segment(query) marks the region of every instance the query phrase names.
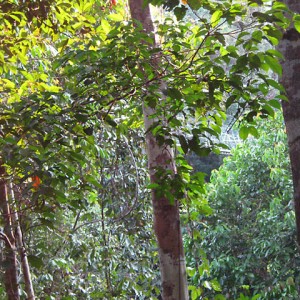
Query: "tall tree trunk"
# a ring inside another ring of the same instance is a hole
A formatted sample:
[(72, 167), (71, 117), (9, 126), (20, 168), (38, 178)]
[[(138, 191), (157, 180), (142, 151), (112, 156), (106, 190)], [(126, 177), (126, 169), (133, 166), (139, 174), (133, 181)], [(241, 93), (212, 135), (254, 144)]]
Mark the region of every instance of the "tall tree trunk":
[[(152, 197), (154, 220), (154, 228), (158, 244), (159, 252), (163, 300), (184, 300), (188, 299), (188, 294), (186, 272), (185, 261), (181, 231), (180, 226), (180, 220), (178, 202), (171, 204), (171, 200), (162, 196), (154, 190), (152, 190)], [(146, 135), (146, 141), (148, 157), (148, 164), (150, 175), (151, 183), (160, 183), (160, 179), (156, 172), (158, 168), (171, 172), (174, 175), (176, 171), (172, 149), (166, 144), (160, 145), (153, 134), (149, 130), (155, 121), (152, 116), (156, 113), (155, 109), (149, 107), (144, 102), (143, 110)], [(129, 3), (132, 19), (139, 21), (143, 26), (145, 32), (154, 37), (154, 28), (151, 16), (149, 5), (145, 5), (143, 0), (129, 0)], [(156, 116), (156, 120), (159, 119), (163, 120), (163, 116)], [(156, 59), (153, 63), (156, 65), (160, 63)]]
[(4, 230), (1, 234), (1, 239), (5, 240), (5, 246), (3, 266), (4, 270), (4, 283), (8, 298), (8, 300), (19, 300), (20, 298), (19, 294), (18, 273), (17, 261), (16, 252), (16, 247), (14, 234), (14, 230), (12, 220), (12, 216), (10, 210), (9, 200), (7, 190), (7, 184), (5, 168), (0, 160), (0, 206), (2, 218), (2, 222), (4, 223)]
[[(21, 267), (24, 280), (24, 285), (27, 296), (26, 300), (35, 300), (35, 296), (32, 282), (30, 269), (27, 257), (26, 249), (23, 241), (23, 237), (22, 230), (21, 230), (19, 217), (17, 211), (15, 211), (12, 215), (12, 221), (16, 228), (15, 232), (15, 236), (17, 248), (18, 250), (21, 263)], [(9, 185), (11, 201), (15, 203), (15, 196), (12, 184)]]
[[(284, 56), (282, 63), (283, 74), (282, 75), (281, 82), (286, 90), (288, 101), (283, 101), (282, 104), (283, 112), (288, 140), (289, 152), (291, 163), (293, 181), (294, 191), (294, 199), (297, 233), (297, 240), (300, 247), (300, 76), (299, 78), (300, 70), (300, 34), (292, 26), (284, 32), (283, 36), (278, 48)], [(300, 13), (300, 0), (284, 0), (283, 2), (294, 12)]]

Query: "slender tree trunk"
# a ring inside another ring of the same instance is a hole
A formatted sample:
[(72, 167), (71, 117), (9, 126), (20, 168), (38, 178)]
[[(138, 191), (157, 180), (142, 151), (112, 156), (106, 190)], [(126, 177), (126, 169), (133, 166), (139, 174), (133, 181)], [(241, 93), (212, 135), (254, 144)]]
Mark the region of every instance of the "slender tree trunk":
[(1, 161), (0, 164), (0, 206), (2, 218), (2, 222), (4, 223), (4, 230), (0, 237), (5, 241), (5, 247), (3, 264), (4, 272), (4, 283), (8, 298), (8, 300), (19, 300), (20, 298), (19, 294), (18, 273), (17, 261), (16, 252), (16, 247), (14, 234), (14, 230), (12, 220), (12, 216), (10, 210), (9, 199), (8, 199), (6, 174), (5, 169)]
[[(152, 190), (152, 197), (154, 220), (154, 228), (158, 244), (159, 252), (163, 300), (188, 300), (188, 295), (185, 261), (180, 224), (179, 210), (177, 201), (172, 205), (169, 199), (160, 195), (154, 190)], [(155, 109), (149, 107), (144, 102), (143, 110), (146, 135), (146, 141), (148, 157), (148, 164), (151, 182), (159, 184), (160, 178), (155, 171), (159, 168), (167, 171), (174, 175), (176, 171), (172, 149), (166, 144), (160, 145), (152, 133), (150, 129), (155, 120), (151, 117), (156, 113)], [(143, 26), (145, 32), (154, 37), (154, 29), (149, 6), (144, 4), (144, 0), (129, 0), (129, 3), (132, 19), (139, 21)], [(156, 119), (163, 119), (163, 116), (157, 116)], [(156, 60), (154, 66), (160, 63)]]
[[(284, 56), (282, 63), (283, 74), (282, 75), (281, 82), (286, 90), (287, 96), (289, 101), (283, 101), (282, 104), (283, 112), (288, 140), (289, 152), (291, 163), (293, 181), (294, 191), (294, 199), (297, 233), (297, 240), (300, 247), (300, 76), (300, 33), (296, 31), (292, 26), (284, 32), (283, 37), (278, 47)], [(284, 0), (283, 2), (294, 12), (300, 13), (300, 0)]]
[[(35, 300), (35, 296), (32, 282), (30, 269), (27, 257), (26, 249), (23, 240), (23, 236), (20, 224), (18, 213), (19, 212), (15, 211), (12, 216), (12, 221), (16, 228), (15, 233), (15, 235), (16, 243), (20, 258), (21, 262), (21, 267), (24, 280), (24, 285), (27, 296), (26, 300)], [(10, 184), (10, 194), (12, 202), (16, 201), (15, 200), (14, 192), (12, 184)]]

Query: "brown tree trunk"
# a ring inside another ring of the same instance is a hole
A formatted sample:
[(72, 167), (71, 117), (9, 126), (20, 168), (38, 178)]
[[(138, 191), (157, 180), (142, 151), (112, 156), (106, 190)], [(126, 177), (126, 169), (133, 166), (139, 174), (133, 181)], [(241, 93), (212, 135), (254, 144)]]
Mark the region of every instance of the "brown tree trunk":
[[(288, 101), (283, 101), (282, 104), (283, 112), (288, 140), (289, 152), (291, 163), (294, 191), (294, 199), (297, 233), (297, 240), (300, 247), (300, 76), (300, 33), (298, 32), (291, 26), (284, 33), (278, 48), (282, 53), (284, 57), (282, 64), (283, 73), (282, 75), (281, 82), (286, 90)], [(285, 0), (284, 3), (294, 12), (300, 13), (300, 1), (296, 0)]]
[(0, 235), (1, 239), (5, 241), (5, 247), (3, 264), (2, 268), (4, 269), (4, 283), (8, 298), (8, 300), (19, 300), (20, 298), (19, 294), (18, 273), (16, 251), (13, 223), (12, 222), (12, 215), (11, 215), (9, 202), (7, 190), (7, 185), (6, 174), (5, 169), (1, 161), (0, 164), (0, 206), (2, 218), (2, 221), (4, 225), (4, 231)]
[[(24, 286), (27, 296), (26, 300), (35, 300), (35, 296), (32, 282), (31, 278), (31, 274), (29, 264), (28, 262), (26, 249), (23, 240), (23, 236), (20, 224), (18, 213), (19, 212), (15, 211), (12, 216), (12, 221), (16, 228), (15, 232), (15, 236), (17, 248), (18, 250), (21, 263), (21, 267), (24, 280)], [(13, 187), (11, 183), (10, 185), (10, 191), (11, 201), (13, 202), (15, 201), (15, 197)]]
[[(188, 300), (188, 294), (185, 261), (180, 224), (179, 210), (177, 201), (172, 205), (170, 200), (162, 196), (156, 191), (152, 189), (152, 197), (154, 220), (154, 228), (158, 244), (159, 252), (163, 300)], [(169, 146), (165, 144), (160, 145), (149, 129), (157, 119), (163, 120), (163, 116), (156, 116), (155, 120), (152, 117), (156, 113), (155, 109), (149, 107), (144, 102), (143, 110), (146, 135), (146, 141), (148, 157), (148, 164), (150, 175), (151, 183), (160, 184), (160, 177), (156, 174), (158, 168), (167, 171), (174, 175), (176, 171), (173, 152)], [(129, 0), (129, 3), (132, 19), (139, 21), (143, 26), (145, 32), (154, 37), (154, 29), (149, 6), (144, 4), (144, 0)], [(158, 60), (151, 62), (155, 65), (159, 64)]]

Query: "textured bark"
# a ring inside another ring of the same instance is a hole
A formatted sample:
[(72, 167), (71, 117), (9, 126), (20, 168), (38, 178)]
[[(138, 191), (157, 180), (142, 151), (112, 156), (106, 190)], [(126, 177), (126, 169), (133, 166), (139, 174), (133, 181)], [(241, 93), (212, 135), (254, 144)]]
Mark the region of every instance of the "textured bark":
[[(278, 48), (284, 56), (284, 60), (282, 62), (283, 73), (281, 81), (286, 90), (288, 101), (283, 101), (282, 104), (283, 112), (288, 140), (289, 152), (291, 163), (294, 191), (294, 201), (296, 218), (297, 236), (297, 240), (300, 247), (300, 34), (294, 28), (290, 27), (284, 34)], [(287, 4), (290, 9), (300, 14), (300, 0), (285, 0), (284, 3)]]
[(20, 298), (19, 294), (18, 273), (16, 253), (16, 247), (15, 243), (14, 230), (12, 222), (12, 218), (7, 191), (7, 181), (5, 178), (5, 168), (0, 161), (0, 206), (2, 218), (2, 222), (4, 223), (4, 230), (2, 235), (1, 233), (1, 237), (5, 242), (5, 246), (3, 263), (4, 275), (4, 283), (7, 294), (7, 300), (19, 300)]
[[(169, 199), (161, 196), (153, 189), (152, 197), (154, 220), (154, 228), (158, 244), (159, 252), (163, 300), (184, 300), (188, 299), (188, 295), (185, 262), (180, 224), (179, 210), (177, 201), (172, 205)], [(148, 164), (151, 182), (159, 184), (160, 180), (156, 173), (157, 168), (169, 171), (174, 175), (176, 171), (172, 149), (166, 145), (159, 145), (156, 139), (149, 129), (153, 123), (158, 119), (163, 120), (163, 117), (157, 116), (155, 121), (151, 116), (157, 112), (153, 109), (144, 104), (143, 110), (146, 135), (146, 141), (148, 157)], [(139, 21), (143, 26), (144, 30), (150, 35), (152, 34), (154, 39), (154, 29), (149, 6), (144, 4), (144, 0), (129, 0), (130, 9), (132, 18)], [(151, 65), (158, 65), (160, 62), (154, 58)]]

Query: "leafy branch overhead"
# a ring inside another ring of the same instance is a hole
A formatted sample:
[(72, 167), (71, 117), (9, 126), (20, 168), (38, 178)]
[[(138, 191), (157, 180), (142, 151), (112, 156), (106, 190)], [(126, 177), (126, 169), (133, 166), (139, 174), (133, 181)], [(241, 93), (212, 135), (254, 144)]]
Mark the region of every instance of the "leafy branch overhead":
[[(2, 4), (2, 30), (5, 34), (0, 53), (2, 75), (0, 81), (2, 99), (2, 155), (5, 161), (23, 181), (33, 175), (39, 175), (46, 188), (58, 181), (46, 166), (55, 158), (52, 153), (58, 152), (64, 160), (70, 160), (83, 166), (90, 163), (85, 153), (97, 153), (99, 137), (95, 135), (104, 124), (113, 127), (119, 137), (142, 127), (142, 100), (164, 118), (154, 122), (151, 130), (159, 142), (174, 146), (183, 154), (192, 151), (202, 156), (226, 146), (218, 142), (226, 116), (226, 110), (234, 108), (234, 122), (243, 123), (240, 127), (240, 137), (245, 138), (249, 135), (257, 136), (255, 118), (271, 115), (280, 107), (280, 101), (287, 98), (281, 93), (268, 94), (274, 88), (282, 92), (282, 88), (272, 73), (282, 74), (278, 60), (282, 58), (281, 54), (270, 46), (277, 44), (282, 34), (278, 26), (288, 27), (287, 7), (275, 1), (268, 9), (267, 3), (264, 13), (256, 10), (252, 0), (254, 12), (250, 16), (244, 5), (238, 3), (202, 1), (190, 1), (185, 5), (170, 1), (164, 4), (171, 10), (184, 6), (194, 18), (183, 19), (174, 26), (174, 20), (168, 16), (157, 28), (157, 34), (162, 43), (149, 47), (144, 41), (151, 44), (153, 39), (128, 22), (122, 6), (117, 5), (112, 9), (107, 5), (89, 1), (51, 3), (41, 1), (27, 7), (7, 2)], [(59, 177), (62, 184), (74, 171), (71, 166), (69, 171), (63, 171), (70, 175)], [(151, 63), (153, 57), (159, 57), (160, 65), (154, 67)], [(166, 85), (163, 92), (159, 92), (162, 79)], [(299, 17), (294, 15), (295, 25)], [(258, 45), (265, 44), (265, 50)], [(47, 191), (53, 193), (52, 188)], [(161, 4), (158, 0), (155, 5)]]
[[(158, 34), (165, 41), (159, 46), (149, 50), (147, 45), (142, 46), (141, 41), (149, 39), (146, 35), (136, 30), (128, 23), (110, 20), (110, 15), (104, 7), (97, 11), (98, 17), (92, 16), (99, 7), (90, 2), (84, 2), (74, 6), (66, 2), (58, 2), (55, 7), (42, 1), (38, 7), (29, 8), (27, 13), (21, 14), (15, 25), (26, 33), (25, 44), (13, 43), (18, 48), (12, 47), (6, 55), (7, 49), (3, 49), (3, 59), (12, 55), (12, 60), (19, 58), (24, 69), (21, 73), (9, 62), (4, 64), (18, 79), (13, 81), (7, 77), (0, 80), (4, 91), (8, 91), (7, 98), (9, 102), (20, 101), (20, 97), (33, 93), (55, 92), (58, 98), (66, 96), (58, 91), (62, 83), (67, 89), (74, 110), (81, 105), (94, 105), (90, 112), (100, 109), (107, 120), (114, 120), (114, 111), (123, 112), (123, 118), (128, 118), (124, 109), (126, 101), (131, 101), (127, 108), (135, 107), (135, 113), (131, 115), (132, 119), (139, 119), (139, 103), (134, 100), (145, 96), (145, 90), (151, 82), (153, 91), (147, 92), (147, 101), (151, 106), (165, 112), (169, 125), (157, 124), (157, 136), (165, 136), (175, 137), (168, 142), (173, 143), (179, 135), (185, 152), (193, 149), (201, 153), (200, 148), (213, 149), (213, 144), (207, 139), (208, 134), (219, 135), (221, 123), (225, 116), (222, 112), (236, 103), (236, 119), (244, 118), (251, 123), (257, 115), (263, 116), (271, 115), (283, 96), (276, 95), (274, 99), (269, 99), (268, 92), (271, 87), (282, 90), (277, 81), (272, 78), (270, 71), (281, 74), (281, 68), (278, 60), (282, 56), (274, 50), (260, 51), (257, 46), (265, 40), (274, 46), (281, 37), (280, 31), (270, 23), (260, 29), (260, 22), (272, 22), (286, 21), (282, 14), (287, 10), (276, 2), (264, 13), (253, 13), (241, 27), (236, 26), (236, 19), (247, 17), (247, 12), (242, 4), (216, 3), (209, 1), (189, 1), (188, 4), (195, 14), (195, 21), (183, 21), (174, 27), (173, 21), (167, 18), (158, 28)], [(155, 88), (162, 79), (167, 83), (167, 100), (161, 108)], [(52, 71), (50, 65), (37, 65), (35, 61), (59, 52)], [(149, 63), (152, 56), (160, 56), (162, 62), (158, 70), (153, 71)], [(163, 4), (170, 9), (178, 8), (178, 1), (170, 1)], [(12, 40), (19, 38), (12, 26), (7, 26)], [(124, 122), (119, 123), (117, 115), (116, 120), (110, 123), (125, 128)], [(54, 43), (50, 40), (40, 40), (41, 34), (48, 34)], [(12, 5), (4, 7), (14, 16), (14, 5)], [(140, 70), (142, 65), (149, 79), (145, 80)], [(38, 17), (33, 14), (42, 9), (46, 11)], [(191, 141), (205, 141), (199, 147)], [(77, 30), (85, 27), (90, 28), (83, 33)], [(201, 129), (192, 131), (191, 118), (194, 126)], [(68, 19), (68, 15), (74, 12), (78, 15)], [(162, 5), (159, 1), (152, 1), (153, 5)], [(244, 133), (248, 126), (242, 126)], [(28, 31), (25, 23), (30, 25)], [(26, 54), (31, 49), (30, 55)]]

